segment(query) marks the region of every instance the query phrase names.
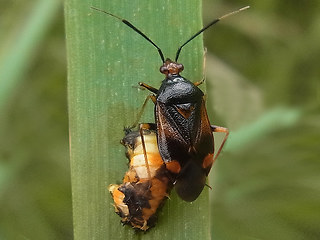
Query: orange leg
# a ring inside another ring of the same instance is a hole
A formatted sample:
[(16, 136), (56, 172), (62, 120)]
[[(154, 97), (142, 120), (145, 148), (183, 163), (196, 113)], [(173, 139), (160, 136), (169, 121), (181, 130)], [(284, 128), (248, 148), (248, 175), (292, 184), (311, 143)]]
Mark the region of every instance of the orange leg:
[[(151, 174), (148, 160), (147, 155), (145, 143), (143, 134), (143, 130), (146, 129), (150, 129), (150, 125), (148, 124), (140, 124), (139, 126), (139, 130), (141, 139), (142, 147), (143, 147), (143, 151), (145, 162), (145, 163), (147, 170), (149, 178), (150, 181), (151, 178)], [(150, 185), (149, 187), (151, 187)]]
[(132, 126), (129, 127), (129, 129), (131, 129), (135, 128), (138, 124), (146, 106), (146, 103), (147, 105), (149, 99), (151, 99), (155, 104), (156, 98), (154, 95), (150, 95), (148, 96), (147, 96), (139, 112), (135, 121), (132, 125)]
[(139, 82), (139, 84), (142, 88), (143, 87), (156, 94), (158, 93), (158, 89), (155, 88), (145, 83), (141, 82)]
[(212, 132), (220, 132), (225, 133), (225, 136), (217, 152), (214, 157), (213, 162), (216, 160), (220, 153), (229, 135), (229, 130), (226, 128), (218, 126), (212, 125), (211, 124), (211, 128)]
[(196, 86), (198, 86), (202, 84), (203, 82), (204, 84), (205, 78), (203, 78), (203, 79), (197, 82), (192, 83)]

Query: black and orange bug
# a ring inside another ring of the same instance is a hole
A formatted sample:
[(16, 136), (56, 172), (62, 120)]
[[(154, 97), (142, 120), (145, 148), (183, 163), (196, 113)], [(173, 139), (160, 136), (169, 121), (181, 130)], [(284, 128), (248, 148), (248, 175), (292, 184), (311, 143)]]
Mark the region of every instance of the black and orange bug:
[(113, 198), (116, 213), (121, 217), (122, 223), (129, 224), (134, 228), (145, 231), (154, 226), (157, 218), (157, 212), (168, 197), (173, 185), (168, 172), (158, 150), (155, 124), (143, 124), (143, 130), (141, 127), (140, 131), (132, 131), (129, 129), (126, 130), (126, 134), (121, 142), (126, 148), (126, 155), (129, 160), (129, 169), (124, 176), (122, 185), (110, 184), (109, 190)]
[[(131, 23), (124, 19), (102, 10), (92, 7), (92, 9), (105, 13), (118, 19), (128, 26), (143, 37), (157, 49), (163, 64), (160, 68), (160, 72), (164, 74), (165, 78), (162, 83), (159, 89), (155, 88), (144, 83), (139, 84), (153, 93), (149, 98), (154, 102), (155, 106), (154, 110), (157, 128), (157, 142), (161, 156), (167, 168), (174, 176), (174, 185), (177, 193), (184, 201), (194, 201), (201, 193), (206, 183), (206, 179), (213, 164), (220, 152), (228, 136), (229, 132), (227, 128), (210, 125), (205, 105), (204, 93), (198, 87), (203, 81), (193, 83), (180, 75), (184, 68), (182, 64), (178, 63), (178, 59), (182, 49), (188, 43), (207, 29), (218, 22), (222, 19), (249, 8), (249, 6), (247, 6), (216, 19), (200, 30), (192, 36), (183, 44), (178, 49), (176, 53), (175, 62), (168, 58), (165, 60), (164, 56), (160, 48), (148, 37)], [(216, 154), (214, 154), (214, 140), (212, 132), (224, 132), (225, 136)]]

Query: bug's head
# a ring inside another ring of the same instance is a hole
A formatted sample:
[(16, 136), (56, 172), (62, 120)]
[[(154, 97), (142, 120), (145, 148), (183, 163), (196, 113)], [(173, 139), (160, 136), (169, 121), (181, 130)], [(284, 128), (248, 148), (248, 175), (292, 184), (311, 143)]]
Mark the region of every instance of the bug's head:
[(160, 72), (166, 75), (166, 77), (175, 75), (179, 75), (179, 73), (183, 71), (184, 67), (183, 65), (176, 62), (173, 62), (171, 59), (167, 58), (166, 60), (160, 68)]

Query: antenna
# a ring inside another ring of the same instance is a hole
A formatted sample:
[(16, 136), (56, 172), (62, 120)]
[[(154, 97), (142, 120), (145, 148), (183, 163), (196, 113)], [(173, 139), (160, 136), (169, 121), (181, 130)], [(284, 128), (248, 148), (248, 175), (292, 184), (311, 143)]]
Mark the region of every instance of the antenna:
[(178, 48), (176, 55), (175, 61), (176, 63), (178, 59), (181, 51), (184, 46), (199, 35), (207, 29), (221, 20), (225, 18), (238, 13), (249, 8), (250, 8), (250, 6), (246, 6), (246, 7), (241, 8), (237, 10), (224, 15), (219, 18), (218, 18), (214, 20), (206, 26), (200, 30), (191, 37), (183, 44)]
[(99, 9), (95, 7), (89, 7), (92, 9), (109, 15), (118, 19), (143, 37), (149, 42), (157, 49), (161, 59), (163, 63), (165, 62), (163, 53), (162, 52), (160, 48), (149, 38), (142, 32), (138, 29), (132, 24), (128, 21), (122, 18), (110, 13), (103, 10)]

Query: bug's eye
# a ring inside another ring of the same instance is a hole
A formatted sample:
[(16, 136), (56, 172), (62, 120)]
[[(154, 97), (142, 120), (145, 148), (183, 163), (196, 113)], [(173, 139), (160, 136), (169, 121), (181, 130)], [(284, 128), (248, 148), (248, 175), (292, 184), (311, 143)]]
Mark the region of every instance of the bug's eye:
[(181, 73), (184, 69), (184, 66), (182, 64), (178, 64), (179, 73), (180, 71)]
[(164, 74), (167, 74), (168, 72), (168, 68), (165, 66), (161, 66), (160, 68), (160, 72)]

